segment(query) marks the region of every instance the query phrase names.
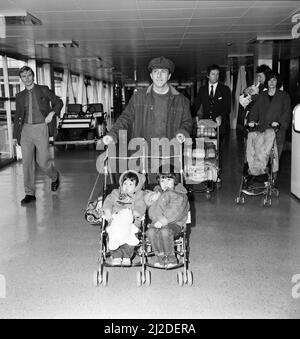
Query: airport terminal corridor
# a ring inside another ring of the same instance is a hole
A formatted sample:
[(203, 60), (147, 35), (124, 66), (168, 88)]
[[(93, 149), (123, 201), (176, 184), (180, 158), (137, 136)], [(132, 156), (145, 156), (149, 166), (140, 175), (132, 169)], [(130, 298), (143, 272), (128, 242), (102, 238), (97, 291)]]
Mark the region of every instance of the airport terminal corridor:
[(83, 212), (97, 175), (95, 164), (98, 153), (84, 148), (71, 148), (54, 152), (56, 165), (61, 174), (61, 186), (55, 194), (50, 191), (50, 181), (42, 174), (37, 175), (37, 202), (22, 208), (20, 201), (23, 195), (22, 169), (20, 161), (0, 170), (0, 202), (1, 206), (0, 223), (0, 273), (6, 280), (6, 297), (0, 299), (0, 318), (102, 318), (106, 319), (123, 318), (167, 319), (232, 318), (300, 318), (300, 300), (292, 297), (292, 277), (300, 272), (299, 260), (300, 254), (300, 216), (299, 201), (290, 194), (290, 152), (283, 153), (278, 184), (280, 191), (279, 199), (274, 198), (271, 208), (263, 207), (260, 197), (247, 197), (245, 205), (237, 205), (235, 201), (241, 179), (243, 146), (233, 130), (224, 155), (222, 187), (214, 193), (210, 201), (202, 194), (194, 194), (191, 201), (192, 211), (192, 221), (190, 233), (190, 269), (193, 273), (194, 281), (193, 286), (178, 287), (175, 270), (168, 271), (151, 269), (152, 275), (151, 286), (136, 287), (136, 268), (109, 268), (108, 286), (95, 288), (93, 284), (93, 272), (97, 268), (98, 228), (89, 225), (84, 219)]

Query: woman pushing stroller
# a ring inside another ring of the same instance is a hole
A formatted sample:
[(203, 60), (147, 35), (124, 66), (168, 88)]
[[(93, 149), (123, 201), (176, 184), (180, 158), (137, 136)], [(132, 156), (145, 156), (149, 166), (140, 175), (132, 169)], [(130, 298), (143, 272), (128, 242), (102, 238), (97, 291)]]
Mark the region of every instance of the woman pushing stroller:
[(258, 129), (261, 133), (272, 127), (278, 130), (276, 134), (276, 140), (278, 152), (279, 159), (282, 153), (286, 135), (286, 133), (291, 121), (291, 103), (290, 98), (287, 92), (280, 90), (282, 84), (278, 74), (272, 71), (267, 74), (268, 90), (261, 92), (251, 110), (248, 118), (249, 124), (256, 122), (258, 123)]

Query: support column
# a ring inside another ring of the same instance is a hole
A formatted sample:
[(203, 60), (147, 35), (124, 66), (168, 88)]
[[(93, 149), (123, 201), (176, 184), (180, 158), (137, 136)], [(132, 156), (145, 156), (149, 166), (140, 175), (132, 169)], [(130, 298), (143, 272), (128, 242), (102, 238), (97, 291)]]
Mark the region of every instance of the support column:
[(9, 81), (8, 68), (7, 57), (5, 54), (2, 59), (3, 61), (3, 71), (4, 81), (5, 93), (5, 97), (8, 98), (5, 102), (5, 106), (7, 121), (8, 140), (9, 148), (9, 152), (10, 158), (14, 158), (13, 143), (12, 127), (11, 108), (11, 104), (9, 88)]
[(44, 79), (44, 85), (48, 86), (50, 89), (50, 90), (54, 91), (54, 75), (53, 68), (51, 64), (43, 64), (42, 67)]
[(67, 91), (68, 95), (69, 101), (70, 104), (74, 104), (75, 102), (75, 97), (73, 84), (72, 77), (71, 73), (69, 71), (68, 82), (68, 93)]
[(103, 81), (99, 81), (99, 87), (98, 94), (99, 102), (103, 104), (104, 111), (105, 113), (105, 107), (106, 109), (105, 102), (104, 87)]
[(61, 88), (62, 93), (62, 97), (61, 98), (64, 104), (64, 105), (61, 111), (61, 117), (66, 111), (67, 99), (68, 89), (69, 75), (69, 71), (68, 69), (64, 69), (62, 85), (62, 90)]
[(77, 103), (79, 104), (83, 104), (83, 97), (85, 90), (84, 79), (84, 75), (81, 73), (79, 77), (78, 89), (77, 94)]
[(34, 71), (36, 78), (36, 82), (39, 83), (40, 79), (38, 79), (38, 75), (36, 61), (35, 59), (30, 59), (27, 61), (27, 65)]

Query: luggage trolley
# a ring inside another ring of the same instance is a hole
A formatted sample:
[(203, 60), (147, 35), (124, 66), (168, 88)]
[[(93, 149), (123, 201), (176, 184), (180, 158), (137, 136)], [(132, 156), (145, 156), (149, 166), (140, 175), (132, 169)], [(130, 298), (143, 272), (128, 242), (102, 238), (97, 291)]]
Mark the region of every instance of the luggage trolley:
[(197, 136), (194, 141), (193, 150), (187, 150), (185, 168), (185, 180), (189, 187), (191, 192), (205, 193), (208, 200), (211, 198), (211, 195), (215, 188), (220, 188), (221, 184), (219, 180), (219, 174), (220, 170), (219, 165), (219, 125), (211, 119), (197, 119)]
[(54, 143), (58, 147), (64, 146), (66, 149), (68, 145), (89, 145), (90, 148), (94, 148), (97, 141), (99, 139), (106, 133), (106, 115), (103, 111), (103, 105), (99, 102), (94, 104), (89, 104), (85, 105), (77, 104), (69, 104), (67, 107), (67, 111), (59, 121), (58, 130)]

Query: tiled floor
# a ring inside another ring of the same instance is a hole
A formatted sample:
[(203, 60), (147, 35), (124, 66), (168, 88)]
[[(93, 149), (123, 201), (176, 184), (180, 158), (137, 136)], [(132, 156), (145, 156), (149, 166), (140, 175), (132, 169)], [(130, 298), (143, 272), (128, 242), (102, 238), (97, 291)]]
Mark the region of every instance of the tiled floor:
[[(0, 318), (62, 318), (209, 318), (272, 317), (289, 318), (300, 317), (300, 299), (292, 298), (292, 276), (300, 273), (300, 201), (290, 195), (290, 153), (283, 154), (279, 186), (281, 190), (280, 199), (274, 199), (271, 209), (262, 207), (260, 199), (250, 197), (242, 207), (235, 204), (241, 172), (241, 148), (237, 146), (237, 139), (233, 135), (224, 157), (223, 186), (209, 201), (201, 194), (194, 195), (193, 218), (195, 222), (191, 230), (190, 268), (194, 276), (194, 285), (190, 287), (178, 287), (175, 271), (152, 270), (152, 283), (150, 287), (136, 287), (136, 268), (125, 269), (119, 268), (109, 269), (109, 282), (107, 287), (94, 288), (93, 283), (93, 271), (97, 268), (98, 229), (87, 224), (83, 217), (83, 211), (97, 175), (95, 167), (96, 153), (86, 150), (69, 150), (56, 154), (56, 163), (61, 172), (61, 186), (57, 193), (50, 193), (50, 181), (41, 173), (37, 178), (37, 203), (29, 207), (21, 207), (19, 202), (23, 196), (22, 173), (21, 163), (17, 163), (0, 170), (0, 281)], [(3, 283), (4, 277), (6, 282), (6, 298), (3, 298)]]

